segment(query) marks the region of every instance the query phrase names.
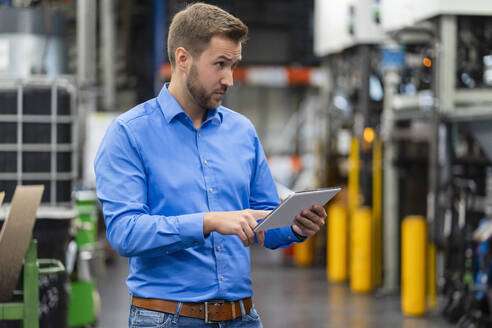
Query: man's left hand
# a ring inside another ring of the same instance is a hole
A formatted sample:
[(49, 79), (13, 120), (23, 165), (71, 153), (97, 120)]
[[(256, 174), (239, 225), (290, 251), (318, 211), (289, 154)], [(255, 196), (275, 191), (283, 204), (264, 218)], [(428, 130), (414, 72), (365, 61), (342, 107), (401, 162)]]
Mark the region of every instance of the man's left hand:
[(316, 204), (309, 209), (304, 209), (298, 214), (296, 216), (292, 227), (297, 234), (308, 237), (312, 236), (317, 233), (320, 229), (325, 223), (327, 214), (323, 206)]

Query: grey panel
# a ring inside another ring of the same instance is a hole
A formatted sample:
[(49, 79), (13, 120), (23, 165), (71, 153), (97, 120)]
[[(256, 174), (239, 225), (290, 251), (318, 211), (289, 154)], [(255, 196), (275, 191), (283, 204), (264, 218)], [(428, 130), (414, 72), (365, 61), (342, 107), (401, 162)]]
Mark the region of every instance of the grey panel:
[(243, 48), (243, 62), (250, 64), (258, 64), (287, 63), (290, 58), (290, 47), (288, 31), (283, 31), (259, 30), (251, 29), (249, 37)]
[(482, 149), (490, 161), (492, 161), (492, 119), (478, 121), (467, 123), (469, 131), (479, 143)]
[(20, 8), (2, 7), (0, 10), (0, 33), (15, 33), (36, 34), (56, 36), (64, 36), (66, 32), (66, 19), (61, 13), (41, 7), (35, 8)]

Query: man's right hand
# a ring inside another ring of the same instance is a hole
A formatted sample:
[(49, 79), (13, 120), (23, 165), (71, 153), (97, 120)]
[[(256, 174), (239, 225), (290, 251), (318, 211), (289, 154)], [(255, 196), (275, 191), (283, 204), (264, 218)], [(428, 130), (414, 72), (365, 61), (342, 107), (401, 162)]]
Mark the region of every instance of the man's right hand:
[[(257, 220), (263, 219), (272, 211), (245, 209), (247, 210), (223, 212), (213, 212), (205, 213), (203, 228), (204, 236), (208, 236), (213, 231), (226, 235), (237, 235), (246, 247), (254, 243), (255, 232), (253, 230), (258, 224)], [(259, 245), (263, 245), (264, 241), (264, 231), (257, 233)]]

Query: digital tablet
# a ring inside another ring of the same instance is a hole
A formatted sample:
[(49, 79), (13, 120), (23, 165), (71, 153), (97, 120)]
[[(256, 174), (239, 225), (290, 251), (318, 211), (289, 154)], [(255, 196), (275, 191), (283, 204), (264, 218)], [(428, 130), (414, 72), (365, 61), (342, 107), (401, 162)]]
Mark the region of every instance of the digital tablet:
[(266, 230), (288, 226), (292, 225), (295, 216), (304, 209), (310, 209), (315, 204), (319, 204), (323, 206), (342, 189), (338, 187), (336, 188), (328, 188), (296, 192), (290, 195), (281, 203), (254, 228), (255, 232), (262, 230)]

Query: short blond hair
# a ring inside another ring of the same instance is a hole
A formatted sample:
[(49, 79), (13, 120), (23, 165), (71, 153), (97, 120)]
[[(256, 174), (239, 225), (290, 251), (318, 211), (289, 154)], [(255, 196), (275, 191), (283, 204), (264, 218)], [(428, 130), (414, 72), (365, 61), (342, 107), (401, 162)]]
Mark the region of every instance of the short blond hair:
[(189, 51), (193, 58), (198, 58), (205, 49), (213, 36), (217, 35), (221, 35), (241, 43), (246, 40), (248, 32), (247, 26), (239, 19), (220, 8), (216, 6), (202, 3), (194, 3), (177, 13), (173, 18), (169, 28), (168, 39), (167, 43), (168, 49), (168, 56), (172, 66), (175, 67), (175, 52), (178, 47), (182, 47)]

